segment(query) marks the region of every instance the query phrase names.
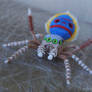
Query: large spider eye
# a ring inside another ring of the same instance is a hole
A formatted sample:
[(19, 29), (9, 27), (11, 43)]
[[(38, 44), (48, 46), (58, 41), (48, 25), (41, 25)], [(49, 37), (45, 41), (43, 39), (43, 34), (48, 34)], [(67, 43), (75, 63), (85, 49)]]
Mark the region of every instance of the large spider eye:
[(72, 28), (73, 28), (73, 24), (71, 23), (69, 23), (69, 27)]
[(57, 44), (58, 41), (55, 39), (53, 39), (52, 42), (53, 44)]
[(57, 19), (56, 18), (55, 23), (57, 23), (61, 20)]
[(49, 38), (51, 37), (47, 38), (46, 42), (47, 40), (47, 42), (51, 42), (51, 38)]

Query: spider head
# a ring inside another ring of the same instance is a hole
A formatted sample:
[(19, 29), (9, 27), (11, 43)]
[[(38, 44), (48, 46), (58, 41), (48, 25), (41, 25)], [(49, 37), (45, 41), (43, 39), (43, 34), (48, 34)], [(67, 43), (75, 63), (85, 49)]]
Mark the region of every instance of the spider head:
[(54, 34), (56, 35), (52, 34), (49, 34), (45, 36), (44, 39), (47, 43), (52, 44), (55, 46), (55, 45), (58, 46), (62, 46), (63, 42), (64, 42), (63, 38), (62, 38), (58, 35)]

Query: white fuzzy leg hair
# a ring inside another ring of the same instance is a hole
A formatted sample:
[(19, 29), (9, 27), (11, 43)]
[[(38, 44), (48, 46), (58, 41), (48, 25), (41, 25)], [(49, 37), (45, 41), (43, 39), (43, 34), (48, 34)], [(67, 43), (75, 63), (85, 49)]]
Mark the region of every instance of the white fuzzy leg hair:
[(10, 57), (6, 60), (5, 59), (4, 63), (7, 63), (13, 60), (14, 58), (15, 60), (18, 55), (19, 57), (19, 55), (24, 53), (28, 48), (28, 46), (23, 46), (25, 47), (21, 48), (17, 51)]
[(67, 85), (70, 85), (71, 73), (71, 68), (69, 62), (68, 58), (67, 60), (66, 58), (64, 61), (66, 72), (66, 81)]
[(91, 74), (92, 74), (92, 70), (85, 64), (84, 64), (82, 60), (79, 59), (76, 55), (72, 55), (72, 59), (76, 60), (74, 61), (76, 62), (85, 70)]
[(5, 44), (4, 44), (1, 46), (5, 48), (6, 47), (12, 47), (16, 46), (27, 45), (29, 42), (29, 40), (22, 40), (24, 41), (12, 42)]

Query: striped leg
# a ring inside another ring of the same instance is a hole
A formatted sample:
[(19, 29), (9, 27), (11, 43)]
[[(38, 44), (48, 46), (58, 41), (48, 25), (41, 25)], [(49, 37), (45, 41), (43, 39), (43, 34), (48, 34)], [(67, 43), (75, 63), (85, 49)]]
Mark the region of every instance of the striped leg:
[(24, 53), (28, 48), (28, 46), (23, 46), (25, 47), (21, 48), (17, 51), (10, 57), (6, 60), (5, 59), (4, 63), (8, 63), (12, 61), (14, 58), (15, 60), (18, 55), (19, 57), (19, 55)]
[(82, 60), (79, 59), (76, 55), (72, 55), (72, 59), (73, 59), (85, 70), (91, 74), (92, 74), (92, 70), (86, 65), (84, 64)]
[(66, 58), (64, 61), (66, 72), (66, 81), (67, 85), (70, 85), (71, 73), (71, 68), (69, 62), (68, 58), (67, 60)]
[(38, 57), (42, 58), (45, 53), (45, 49), (44, 45), (40, 45), (37, 50), (37, 53)]
[(11, 47), (18, 46), (25, 45), (29, 43), (29, 40), (22, 40), (24, 41), (12, 42), (5, 44), (3, 44), (2, 47)]

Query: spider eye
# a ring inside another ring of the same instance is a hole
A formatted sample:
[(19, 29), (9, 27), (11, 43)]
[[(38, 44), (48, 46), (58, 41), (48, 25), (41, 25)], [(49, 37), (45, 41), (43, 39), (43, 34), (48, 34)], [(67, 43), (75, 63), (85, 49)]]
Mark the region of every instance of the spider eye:
[(55, 39), (53, 39), (52, 42), (53, 44), (57, 44), (58, 41)]
[(56, 18), (55, 23), (57, 23), (61, 20), (57, 19)]
[(51, 42), (51, 38), (49, 38), (51, 37), (47, 38), (46, 42), (47, 40), (47, 42)]
[(73, 24), (71, 23), (69, 23), (69, 27), (72, 28), (73, 28)]
[(60, 45), (62, 45), (62, 41), (60, 39), (59, 44)]

